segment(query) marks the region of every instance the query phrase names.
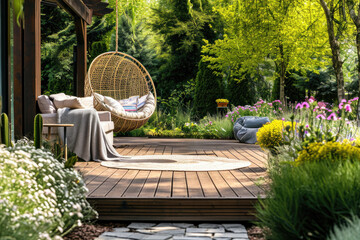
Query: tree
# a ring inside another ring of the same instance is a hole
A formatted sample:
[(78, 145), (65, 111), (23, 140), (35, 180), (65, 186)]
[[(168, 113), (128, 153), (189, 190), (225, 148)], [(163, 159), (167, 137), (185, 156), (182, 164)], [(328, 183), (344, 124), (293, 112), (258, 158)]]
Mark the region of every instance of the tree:
[[(345, 98), (344, 85), (344, 77), (342, 68), (343, 62), (341, 58), (340, 51), (340, 41), (339, 39), (341, 36), (345, 26), (343, 19), (337, 20), (336, 17), (336, 12), (340, 11), (339, 18), (345, 18), (345, 7), (342, 3), (344, 1), (339, 1), (335, 3), (334, 0), (330, 0), (328, 5), (324, 0), (320, 0), (320, 3), (324, 11), (326, 17), (328, 38), (329, 38), (329, 42), (332, 53), (332, 59), (333, 67), (335, 72), (337, 83), (338, 102)], [(338, 30), (336, 33), (335, 24), (338, 23)]]
[(200, 118), (209, 114), (216, 114), (216, 99), (221, 98), (225, 98), (224, 93), (224, 87), (222, 83), (222, 78), (216, 75), (214, 75), (212, 70), (208, 68), (208, 63), (200, 61), (199, 66), (199, 70), (196, 77), (195, 87), (194, 110), (198, 118)]
[(271, 59), (275, 62), (276, 72), (280, 79), (280, 100), (285, 102), (285, 80), (286, 74), (290, 69), (295, 70), (302, 68), (314, 68), (314, 66), (325, 65), (325, 61), (320, 61), (320, 57), (325, 55), (327, 49), (323, 47), (326, 38), (323, 29), (321, 22), (325, 17), (320, 13), (318, 5), (309, 0), (303, 1), (288, 1), (280, 0), (258, 1), (224, 1), (222, 3), (230, 2), (230, 6), (225, 4), (216, 6), (216, 10), (225, 20), (225, 32), (224, 39), (218, 40), (214, 44), (208, 43), (203, 49), (203, 53), (211, 55), (209, 57), (205, 55), (204, 59), (212, 64), (213, 68), (218, 70), (220, 73), (226, 71), (230, 68), (231, 74), (245, 77), (246, 75), (240, 73), (247, 73), (254, 74), (258, 71), (259, 65), (267, 60)]
[(153, 20), (151, 24), (153, 30), (158, 36), (158, 40), (160, 48), (160, 56), (161, 65), (159, 69), (159, 77), (157, 84), (160, 94), (164, 98), (170, 96), (172, 90), (179, 88), (185, 83), (192, 79), (195, 79), (198, 68), (197, 67), (200, 60), (201, 48), (204, 45), (203, 38), (213, 42), (217, 37), (215, 31), (211, 26), (214, 17), (212, 13), (211, 6), (208, 0), (159, 0), (157, 7), (153, 9)]
[[(118, 51), (123, 52), (132, 56), (142, 63), (151, 75), (154, 81), (157, 79), (158, 65), (159, 63), (156, 57), (156, 51), (152, 47), (150, 43), (149, 34), (144, 30), (145, 26), (143, 22), (139, 21), (133, 25), (134, 23), (131, 18), (129, 14), (123, 14), (119, 20), (118, 45)], [(115, 50), (115, 33), (112, 36), (110, 48)]]
[[(356, 30), (356, 39), (357, 59), (357, 83), (359, 87), (358, 94), (359, 98), (360, 96), (360, 83), (359, 85), (360, 79), (360, 5), (359, 1), (355, 0), (346, 0), (346, 3), (348, 7), (349, 14), (355, 26)], [(360, 122), (360, 101), (358, 101), (357, 112), (357, 119), (358, 125)]]

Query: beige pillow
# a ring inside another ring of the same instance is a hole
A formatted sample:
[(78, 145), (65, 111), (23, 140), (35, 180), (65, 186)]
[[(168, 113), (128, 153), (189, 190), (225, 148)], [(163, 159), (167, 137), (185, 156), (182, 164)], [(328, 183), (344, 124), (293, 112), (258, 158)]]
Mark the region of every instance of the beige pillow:
[(75, 109), (83, 109), (86, 107), (82, 105), (80, 101), (77, 97), (68, 97), (70, 98), (60, 99), (60, 100), (55, 98), (54, 101), (55, 106), (59, 109), (60, 108), (66, 108), (64, 107)]
[(38, 105), (41, 112), (42, 113), (56, 113), (56, 109), (53, 102), (52, 102), (48, 96), (44, 95), (40, 95), (39, 97), (38, 95)]
[(83, 107), (87, 109), (91, 108), (94, 108), (93, 97), (94, 96), (89, 96), (91, 97), (78, 97), (78, 99), (80, 102), (82, 106), (85, 106)]
[(104, 99), (105, 104), (109, 105), (110, 106), (116, 110), (117, 112), (121, 112), (120, 113), (125, 111), (123, 107), (119, 102), (112, 98), (107, 96), (105, 96)]
[(51, 93), (50, 98), (54, 100), (55, 99), (59, 100), (68, 98), (71, 96), (69, 96), (64, 93), (59, 93), (57, 94), (52, 94)]
[(94, 93), (94, 97), (102, 103), (104, 103), (104, 96), (100, 94), (96, 93)]

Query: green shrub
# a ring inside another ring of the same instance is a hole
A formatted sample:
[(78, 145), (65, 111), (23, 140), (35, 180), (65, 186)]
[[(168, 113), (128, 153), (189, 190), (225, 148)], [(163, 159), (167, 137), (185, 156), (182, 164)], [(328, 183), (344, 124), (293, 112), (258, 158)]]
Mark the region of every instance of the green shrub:
[(195, 93), (194, 104), (194, 109), (198, 117), (201, 118), (209, 114), (216, 114), (216, 99), (224, 98), (224, 89), (222, 85), (222, 78), (214, 74), (212, 70), (208, 68), (209, 63), (200, 61), (199, 66), (199, 70), (196, 77)]
[(334, 230), (331, 232), (329, 238), (328, 236), (328, 240), (358, 240), (360, 235), (360, 221), (359, 217), (354, 216), (351, 220), (349, 220), (347, 224), (344, 224), (339, 226), (335, 226)]
[(76, 226), (80, 225), (82, 220), (90, 220), (96, 213), (90, 206), (86, 199), (85, 194), (88, 191), (79, 173), (73, 169), (66, 169), (62, 163), (55, 159), (51, 153), (43, 149), (37, 149), (24, 140), (18, 141), (14, 148), (8, 148), (0, 147), (0, 173), (1, 177), (0, 184), (0, 239), (24, 239), (28, 240), (49, 239), (61, 239), (59, 236)]
[(277, 168), (270, 171), (270, 188), (267, 194), (268, 198), (261, 201), (257, 206), (259, 225), (268, 230), (266, 234), (268, 239), (284, 240), (307, 239), (325, 239), (335, 224), (336, 225), (344, 223), (345, 219), (350, 217), (352, 213), (360, 216), (360, 163), (348, 161), (324, 161), (320, 162), (310, 162), (306, 164), (302, 164), (296, 167), (290, 164), (281, 164)]

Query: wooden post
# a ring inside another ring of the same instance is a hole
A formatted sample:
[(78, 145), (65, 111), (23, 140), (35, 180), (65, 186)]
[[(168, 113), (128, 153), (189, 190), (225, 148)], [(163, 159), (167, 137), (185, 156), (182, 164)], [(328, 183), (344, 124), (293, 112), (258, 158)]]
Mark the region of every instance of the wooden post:
[(24, 31), (23, 54), (24, 52), (23, 85), (23, 134), (27, 136), (32, 135), (33, 131), (33, 120), (37, 111), (37, 98), (41, 93), (41, 28), (41, 0), (27, 0), (24, 2), (25, 24)]
[(23, 29), (17, 25), (16, 17), (13, 20), (14, 37), (13, 58), (14, 66), (13, 64), (14, 88), (14, 130), (15, 138), (18, 139), (23, 137), (23, 120), (24, 122), (23, 116), (24, 112), (23, 99), (23, 45)]
[(80, 97), (83, 97), (84, 95), (85, 79), (87, 71), (87, 29), (86, 22), (82, 19), (79, 17), (75, 17), (75, 24), (77, 41), (76, 70), (77, 70), (76, 75), (76, 85), (75, 83), (76, 89), (76, 95)]

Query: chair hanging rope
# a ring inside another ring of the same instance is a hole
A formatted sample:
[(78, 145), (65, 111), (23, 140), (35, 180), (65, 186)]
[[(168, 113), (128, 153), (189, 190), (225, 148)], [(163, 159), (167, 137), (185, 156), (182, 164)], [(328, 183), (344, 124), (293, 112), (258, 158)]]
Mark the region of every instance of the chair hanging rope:
[[(156, 108), (156, 92), (155, 87), (150, 75), (143, 65), (138, 60), (127, 54), (118, 51), (118, 0), (116, 0), (116, 28), (115, 51), (103, 53), (95, 58), (90, 65), (85, 83), (85, 96), (94, 96), (94, 106), (97, 111), (110, 111), (114, 125), (114, 132), (124, 132), (133, 130), (138, 128), (145, 124), (154, 112)], [(107, 105), (104, 101), (103, 95), (118, 100), (127, 99), (132, 96), (137, 96), (141, 97), (146, 95), (146, 100), (145, 105), (136, 112), (120, 112)]]

